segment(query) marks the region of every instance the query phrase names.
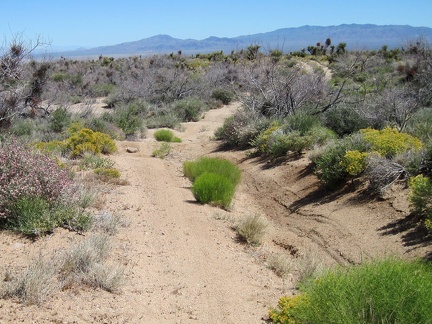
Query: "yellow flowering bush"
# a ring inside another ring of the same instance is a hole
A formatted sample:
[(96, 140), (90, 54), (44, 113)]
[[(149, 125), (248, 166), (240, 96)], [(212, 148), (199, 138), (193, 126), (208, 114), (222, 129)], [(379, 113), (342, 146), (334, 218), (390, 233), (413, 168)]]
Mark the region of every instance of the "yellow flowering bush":
[(90, 129), (86, 128), (82, 128), (76, 131), (73, 129), (69, 129), (69, 133), (71, 133), (71, 136), (65, 140), (65, 145), (71, 153), (72, 157), (82, 156), (86, 152), (97, 154), (103, 153), (104, 154), (109, 154), (115, 152), (117, 149), (116, 145), (113, 139), (108, 135), (104, 133), (99, 132), (95, 132)]
[(275, 323), (288, 324), (294, 324), (302, 322), (296, 319), (295, 312), (298, 307), (308, 302), (304, 293), (300, 295), (292, 296), (285, 296), (279, 299), (277, 308), (270, 309), (269, 314), (271, 320)]
[(363, 135), (364, 140), (371, 145), (371, 151), (376, 151), (381, 155), (389, 158), (393, 157), (398, 154), (411, 150), (417, 151), (423, 148), (422, 142), (417, 138), (408, 134), (399, 132), (398, 130), (394, 128), (387, 127), (381, 130), (377, 130), (370, 128), (359, 130)]
[(357, 150), (352, 150), (346, 152), (340, 164), (345, 170), (347, 173), (353, 176), (356, 176), (360, 174), (365, 170), (366, 166), (366, 161), (367, 153), (365, 152), (361, 152)]

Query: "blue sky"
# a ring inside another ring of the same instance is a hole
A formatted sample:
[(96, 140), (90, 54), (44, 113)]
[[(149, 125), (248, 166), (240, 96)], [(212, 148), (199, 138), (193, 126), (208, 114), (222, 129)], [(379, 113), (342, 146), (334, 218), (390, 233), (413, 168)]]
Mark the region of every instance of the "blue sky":
[(39, 35), (50, 42), (53, 48), (74, 47), (94, 47), (138, 40), (160, 34), (164, 34), (183, 39), (189, 38), (202, 39), (212, 36), (225, 37), (232, 37), (272, 31), (280, 28), (297, 27), (308, 25), (325, 26), (354, 23), (361, 24), (368, 23), (382, 25), (391, 24), (432, 27), (432, 0), (263, 0), (219, 0), (215, 1), (195, 0), (155, 0), (151, 1), (139, 0), (2, 0), (1, 8), (0, 35), (5, 39), (9, 39), (14, 35), (20, 34), (26, 39), (33, 40)]

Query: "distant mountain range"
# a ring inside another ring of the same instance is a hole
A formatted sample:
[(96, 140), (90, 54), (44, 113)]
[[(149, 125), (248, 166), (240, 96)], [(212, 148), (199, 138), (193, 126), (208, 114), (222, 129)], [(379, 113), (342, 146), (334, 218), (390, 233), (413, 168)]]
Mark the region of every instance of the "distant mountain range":
[(246, 48), (251, 45), (261, 45), (261, 50), (279, 49), (285, 52), (298, 51), (311, 45), (315, 45), (319, 42), (323, 44), (327, 38), (331, 39), (333, 46), (345, 41), (348, 50), (361, 49), (380, 49), (384, 44), (390, 48), (403, 47), (407, 42), (415, 40), (421, 37), (430, 43), (432, 39), (432, 28), (424, 27), (414, 27), (406, 25), (383, 25), (361, 24), (342, 24), (344, 25), (321, 27), (323, 26), (305, 26), (294, 28), (285, 28), (269, 32), (231, 38), (210, 37), (202, 40), (188, 39), (179, 39), (166, 35), (159, 35), (136, 41), (107, 46), (54, 53), (49, 53), (55, 57), (92, 57), (101, 55), (106, 56), (123, 56), (160, 54), (180, 51), (185, 54), (209, 53), (219, 51), (226, 53)]

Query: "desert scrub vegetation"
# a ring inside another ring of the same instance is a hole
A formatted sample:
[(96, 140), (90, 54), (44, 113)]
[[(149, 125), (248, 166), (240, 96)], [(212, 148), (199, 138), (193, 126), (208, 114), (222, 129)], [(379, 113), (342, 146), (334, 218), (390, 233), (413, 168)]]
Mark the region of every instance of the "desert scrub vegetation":
[(245, 242), (253, 246), (258, 246), (262, 244), (265, 235), (269, 226), (269, 222), (261, 215), (251, 215), (253, 216), (248, 216), (237, 223), (234, 227), (238, 235), (240, 240)]
[(423, 175), (418, 175), (409, 179), (409, 187), (411, 191), (409, 198), (413, 208), (414, 212), (421, 216), (427, 229), (432, 233), (432, 184), (429, 178)]
[(169, 155), (171, 151), (172, 148), (170, 144), (171, 143), (163, 142), (159, 147), (152, 152), (152, 156), (155, 157), (162, 159), (163, 159)]
[(399, 131), (393, 128), (387, 127), (381, 130), (377, 130), (369, 128), (359, 130), (359, 132), (331, 142), (312, 153), (310, 157), (314, 164), (317, 176), (327, 187), (334, 187), (342, 183), (348, 179), (365, 175), (365, 179), (369, 180), (371, 188), (378, 192), (383, 192), (390, 185), (398, 180), (407, 180), (409, 176), (420, 172), (424, 145), (419, 139), (411, 135)]
[(384, 259), (346, 268), (334, 268), (317, 277), (303, 281), (300, 285), (300, 295), (282, 297), (279, 302), (278, 307), (270, 310), (270, 318), (276, 323), (376, 323), (380, 322), (393, 323), (426, 323), (430, 321), (432, 269), (428, 262), (420, 261), (408, 261), (396, 259)]
[(195, 161), (185, 161), (183, 167), (184, 175), (193, 182), (192, 191), (195, 198), (202, 203), (210, 203), (227, 209), (231, 204), (232, 199), (234, 195), (236, 187), (240, 180), (241, 174), (240, 169), (234, 164), (227, 160), (219, 158), (213, 158), (203, 157)]
[(20, 145), (15, 139), (1, 143), (0, 150), (0, 224), (2, 228), (9, 228), (30, 235), (39, 236), (51, 231), (56, 227), (63, 226), (78, 230), (85, 230), (91, 222), (91, 217), (85, 210), (86, 201), (85, 189), (74, 182), (67, 170), (60, 167), (57, 160), (28, 146)]
[(178, 137), (176, 137), (172, 131), (168, 129), (160, 129), (154, 132), (154, 137), (157, 141), (168, 142), (173, 142), (180, 143), (181, 141), (182, 140)]
[[(88, 236), (79, 242), (75, 242), (72, 246), (51, 255), (40, 255), (33, 260), (30, 260), (29, 265), (22, 271), (18, 273), (9, 273), (7, 278), (0, 287), (0, 298), (18, 298), (23, 304), (30, 305), (41, 305), (57, 292), (63, 290), (78, 286), (87, 286), (104, 290), (115, 293), (119, 291), (124, 279), (124, 269), (118, 265), (112, 264), (107, 262), (111, 248), (109, 237), (106, 233), (95, 233)], [(113, 230), (112, 225), (107, 230)]]

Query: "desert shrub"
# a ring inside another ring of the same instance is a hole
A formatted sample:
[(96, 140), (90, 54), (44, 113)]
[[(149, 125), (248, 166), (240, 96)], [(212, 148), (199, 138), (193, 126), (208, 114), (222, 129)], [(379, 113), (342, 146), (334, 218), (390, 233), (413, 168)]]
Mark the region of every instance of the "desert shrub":
[(12, 202), (10, 206), (10, 216), (8, 219), (8, 227), (10, 227), (14, 230), (27, 235), (31, 235), (40, 236), (51, 231), (62, 224), (63, 220), (60, 213), (52, 208), (46, 200), (40, 197), (27, 197), (23, 196)]
[(356, 176), (360, 174), (365, 170), (366, 166), (366, 161), (367, 153), (365, 152), (360, 152), (357, 150), (351, 150), (346, 152), (340, 164), (345, 170), (346, 172), (352, 176)]
[(187, 178), (193, 182), (201, 175), (204, 173), (215, 173), (223, 176), (229, 180), (233, 185), (237, 185), (240, 181), (241, 173), (240, 169), (234, 164), (227, 160), (220, 158), (216, 158), (202, 157), (195, 161), (185, 161), (183, 165), (183, 170), (184, 174)]
[(268, 258), (267, 262), (270, 269), (273, 270), (276, 275), (283, 278), (291, 272), (293, 268), (292, 262), (286, 254), (271, 254)]
[(65, 108), (60, 107), (53, 111), (50, 121), (49, 125), (51, 130), (55, 132), (61, 132), (68, 128), (71, 123), (71, 117), (70, 115)]
[(255, 139), (250, 142), (252, 146), (256, 148), (258, 153), (277, 157), (282, 156), (290, 152), (301, 154), (304, 150), (309, 149), (315, 144), (323, 144), (331, 139), (336, 138), (336, 135), (330, 130), (319, 125), (319, 121), (316, 117), (303, 114), (295, 114), (282, 121), (275, 121), (265, 130), (258, 135)]
[(432, 183), (429, 178), (422, 175), (417, 175), (416, 177), (412, 177), (409, 181), (409, 186), (411, 191), (409, 198), (413, 208), (414, 212), (422, 216), (425, 220), (425, 224), (429, 231), (432, 231)]
[(120, 178), (120, 173), (117, 169), (113, 168), (106, 168), (102, 167), (100, 168), (96, 168), (94, 171), (95, 174), (101, 177), (114, 178)]
[(234, 100), (235, 96), (233, 92), (229, 90), (221, 88), (220, 89), (216, 89), (212, 91), (211, 97), (222, 102), (224, 105), (228, 105), (229, 104)]
[(260, 215), (252, 215), (254, 216), (249, 216), (242, 220), (237, 224), (235, 225), (235, 229), (240, 239), (246, 242), (251, 245), (256, 246), (261, 245), (266, 232), (269, 225), (268, 221)]
[[(124, 140), (126, 137), (126, 135), (122, 129), (117, 126), (111, 121), (106, 120), (111, 118), (97, 117), (93, 116), (93, 117), (86, 119), (85, 122), (84, 127), (87, 128), (91, 129), (92, 131), (97, 132), (108, 134), (111, 138), (119, 140)], [(110, 114), (108, 113), (104, 113), (108, 115)]]
[(300, 295), (288, 296), (281, 297), (278, 302), (277, 308), (271, 308), (269, 311), (269, 316), (273, 323), (287, 324), (291, 324), (300, 323), (296, 314), (297, 309), (304, 304), (308, 302), (305, 295)]
[(152, 152), (152, 156), (155, 157), (163, 159), (169, 155), (171, 151), (171, 146), (169, 143), (165, 142), (163, 142), (159, 147)]
[(251, 142), (263, 131), (271, 125), (272, 120), (252, 112), (243, 111), (241, 110), (225, 120), (223, 125), (215, 131), (215, 139), (223, 141), (227, 145), (240, 148), (246, 148), (251, 146)]
[(115, 87), (113, 84), (93, 84), (90, 88), (90, 90), (93, 96), (96, 97), (106, 97), (108, 96), (114, 91)]
[(359, 114), (356, 109), (353, 109), (353, 107), (342, 105), (344, 106), (337, 106), (327, 110), (322, 116), (322, 120), (324, 125), (336, 133), (341, 137), (354, 133), (369, 126), (368, 121)]
[(346, 166), (343, 162), (345, 156), (348, 151), (354, 151), (365, 152), (369, 151), (369, 145), (365, 142), (360, 134), (357, 133), (339, 140), (333, 141), (313, 152), (309, 157), (315, 165), (315, 172), (318, 178), (328, 187), (335, 187), (345, 180), (349, 175)]
[(95, 169), (102, 168), (107, 169), (111, 168), (114, 164), (114, 163), (115, 162), (108, 158), (97, 155), (88, 152), (84, 152), (82, 158), (79, 163), (79, 167), (84, 170), (91, 169)]
[(42, 199), (51, 205), (65, 198), (65, 195), (72, 199), (70, 191), (75, 187), (67, 171), (60, 168), (56, 160), (40, 152), (18, 144), (14, 141), (7, 143), (3, 143), (0, 147), (0, 217), (7, 218), (11, 217), (10, 205), (22, 198), (38, 198)]
[(360, 130), (362, 134), (365, 141), (371, 144), (371, 150), (377, 152), (383, 156), (389, 158), (393, 157), (398, 154), (402, 153), (409, 150), (420, 150), (423, 146), (422, 142), (417, 138), (405, 133), (400, 132), (396, 129), (387, 127), (382, 130), (377, 130), (369, 128)]
[(175, 129), (179, 126), (181, 121), (177, 115), (173, 113), (160, 113), (146, 119), (145, 122), (146, 127), (151, 129), (156, 128), (160, 128), (164, 127), (168, 128)]
[(52, 260), (48, 260), (39, 256), (37, 259), (33, 260), (23, 273), (15, 277), (5, 284), (6, 287), (1, 295), (2, 298), (8, 298), (17, 297), (20, 301), (26, 305), (40, 305), (48, 299), (56, 290), (60, 288), (60, 284), (56, 278), (56, 274), (57, 268), (55, 264)]
[(84, 284), (92, 287), (99, 288), (112, 292), (118, 290), (122, 281), (124, 270), (118, 267), (113, 267), (105, 263), (110, 250), (110, 243), (107, 235), (98, 234), (90, 236), (67, 251), (65, 251), (61, 257), (59, 264), (59, 277), (64, 286), (70, 286), (78, 284)]
[(407, 133), (408, 133), (416, 137), (425, 142), (432, 140), (431, 139), (431, 134), (430, 130), (432, 129), (432, 108), (424, 108), (415, 113), (411, 119), (408, 122), (406, 129)]
[(195, 122), (200, 121), (201, 115), (204, 111), (209, 110), (205, 103), (201, 100), (196, 98), (183, 98), (185, 99), (178, 100), (174, 102), (174, 111), (181, 121), (186, 122), (191, 122), (189, 121)]
[(15, 136), (19, 137), (24, 136), (31, 136), (35, 130), (36, 128), (35, 120), (34, 119), (26, 118), (19, 118), (13, 121), (13, 123), (9, 129), (10, 133)]
[(94, 221), (92, 225), (92, 231), (101, 232), (111, 236), (116, 234), (120, 227), (126, 227), (127, 223), (121, 216), (117, 214), (113, 214), (107, 211), (104, 211), (94, 216)]
[(292, 152), (300, 155), (302, 151), (311, 147), (313, 143), (313, 139), (309, 136), (303, 136), (297, 131), (292, 131), (286, 134), (281, 131), (281, 129), (277, 129), (270, 134), (264, 132), (263, 136), (259, 135), (252, 143), (254, 145), (258, 145), (259, 148), (258, 153), (268, 155), (275, 157), (283, 156), (289, 152)]
[(93, 131), (89, 129), (83, 128), (77, 131), (70, 127), (69, 131), (72, 135), (64, 141), (67, 148), (71, 153), (71, 157), (75, 157), (82, 156), (86, 152), (97, 154), (101, 153), (105, 154), (109, 154), (115, 152), (117, 148), (115, 143), (109, 135), (102, 133)]
[(122, 130), (126, 136), (131, 136), (143, 130), (144, 120), (143, 120), (148, 111), (147, 103), (137, 102), (132, 103), (120, 105), (113, 110), (108, 117), (108, 115), (103, 116), (110, 121)]
[(204, 204), (209, 203), (226, 208), (230, 206), (235, 190), (235, 185), (228, 179), (224, 176), (219, 174), (213, 173), (205, 172), (195, 179), (193, 184), (192, 191), (196, 200)]
[(280, 300), (278, 308), (270, 310), (270, 317), (276, 323), (428, 323), (430, 319), (430, 310), (432, 306), (432, 272), (431, 265), (425, 262), (390, 259), (375, 261), (348, 268), (335, 268), (320, 276), (315, 279), (303, 282), (300, 286), (301, 295), (294, 297), (284, 297)]
[(155, 130), (154, 136), (157, 141), (170, 142), (181, 142), (181, 139), (175, 136), (173, 132), (171, 130), (167, 129), (161, 129), (156, 131)]

